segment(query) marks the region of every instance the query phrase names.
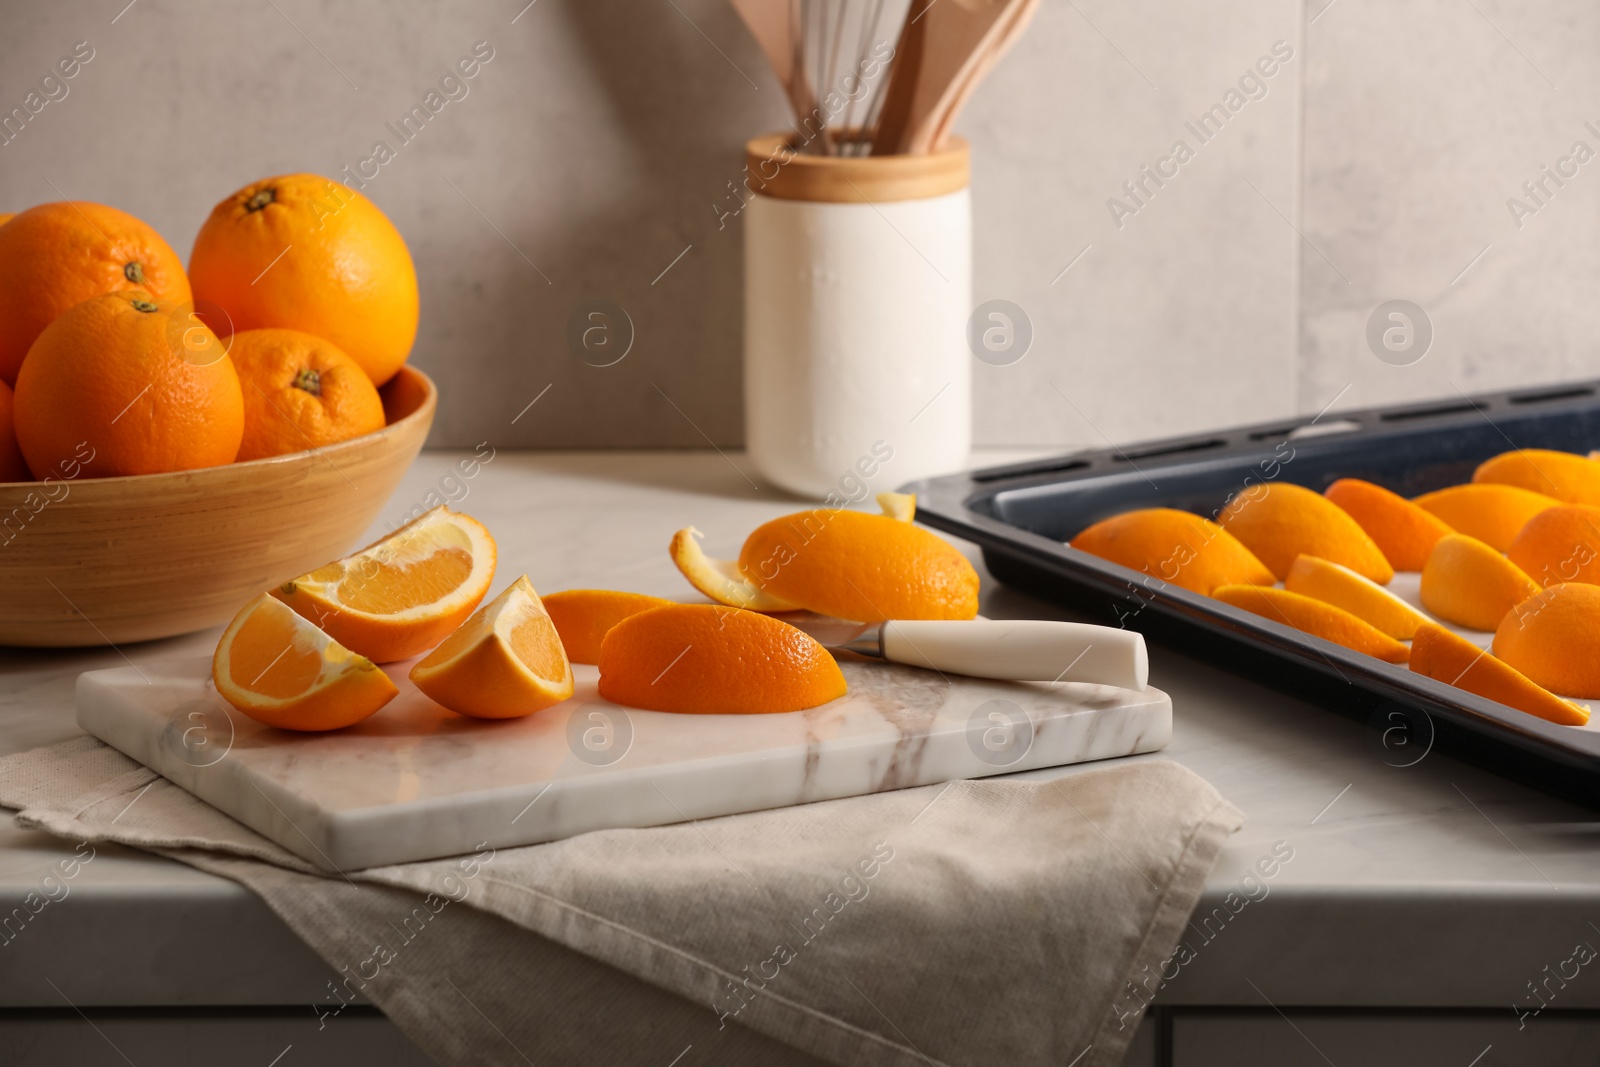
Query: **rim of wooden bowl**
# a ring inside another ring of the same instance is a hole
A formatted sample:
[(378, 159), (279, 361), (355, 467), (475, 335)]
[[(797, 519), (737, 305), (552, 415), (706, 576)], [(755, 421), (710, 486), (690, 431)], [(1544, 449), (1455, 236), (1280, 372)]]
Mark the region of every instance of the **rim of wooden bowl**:
[[(74, 493), (99, 491), (97, 487), (153, 486), (164, 480), (231, 476), (234, 472), (300, 463), (320, 456), (337, 460), (344, 452), (367, 447), (386, 436), (398, 436), (418, 420), (433, 420), (437, 401), (437, 387), (429, 376), (415, 367), (403, 365), (393, 378), (379, 390), (381, 396), (403, 377), (414, 378), (423, 390), (421, 399), (412, 411), (379, 430), (325, 446), (259, 459), (185, 470), (148, 474), (82, 478), (74, 480)], [(0, 499), (19, 491), (33, 491), (44, 482), (35, 480), (19, 482), (0, 482)]]

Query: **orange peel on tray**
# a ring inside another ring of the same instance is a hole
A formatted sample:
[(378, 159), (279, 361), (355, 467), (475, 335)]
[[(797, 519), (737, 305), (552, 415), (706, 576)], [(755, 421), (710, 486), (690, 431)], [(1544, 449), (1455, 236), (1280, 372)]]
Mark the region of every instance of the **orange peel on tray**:
[(1524, 449), (1502, 453), (1480, 464), (1474, 472), (1473, 482), (1511, 485), (1533, 491), (1566, 503), (1600, 506), (1600, 464), (1592, 458), (1571, 453), (1544, 449)]
[(1437, 540), (1454, 531), (1445, 522), (1401, 496), (1375, 483), (1353, 478), (1341, 478), (1332, 483), (1324, 492), (1324, 496), (1351, 516), (1370, 536), (1396, 571), (1420, 572)]
[(1410, 655), (1407, 646), (1344, 609), (1314, 598), (1274, 587), (1247, 585), (1233, 585), (1220, 587), (1211, 595), (1224, 603), (1391, 663), (1404, 664)]
[(1310, 555), (1342, 565), (1381, 585), (1390, 582), (1395, 570), (1371, 536), (1350, 515), (1323, 495), (1292, 483), (1276, 482), (1255, 486), (1236, 494), (1221, 512), (1218, 521), (1261, 560), (1279, 580), (1285, 578), (1297, 555)]
[(1493, 645), (1495, 654), (1534, 682), (1546, 688), (1578, 699), (1600, 699), (1600, 586), (1583, 583), (1566, 583), (1548, 587), (1516, 606), (1503, 617), (1496, 631)]
[(1152, 508), (1125, 512), (1091, 525), (1070, 540), (1069, 546), (1203, 595), (1209, 595), (1220, 586), (1234, 584), (1271, 585), (1275, 579), (1271, 571), (1229, 532), (1209, 520), (1189, 512), (1167, 508)]
[(1397, 640), (1410, 640), (1418, 628), (1429, 621), (1427, 617), (1389, 590), (1345, 567), (1313, 556), (1301, 555), (1293, 563), (1285, 580), (1285, 590), (1317, 599), (1347, 611)]
[(1541, 511), (1561, 504), (1560, 500), (1517, 486), (1486, 483), (1472, 483), (1444, 488), (1415, 498), (1413, 503), (1434, 515), (1458, 532), (1474, 537), (1501, 552), (1506, 551), (1524, 525)]
[(1430, 556), (1421, 576), (1420, 595), (1424, 607), (1438, 618), (1474, 630), (1493, 631), (1511, 608), (1539, 591), (1539, 585), (1510, 560), (1485, 543), (1467, 535), (1457, 533), (1441, 539)]
[(1467, 640), (1434, 623), (1429, 623), (1419, 630), (1412, 643), (1410, 666), (1412, 671), (1558, 724), (1580, 726), (1587, 724), (1590, 717), (1588, 711), (1557, 696), (1523, 674), (1513, 666)]

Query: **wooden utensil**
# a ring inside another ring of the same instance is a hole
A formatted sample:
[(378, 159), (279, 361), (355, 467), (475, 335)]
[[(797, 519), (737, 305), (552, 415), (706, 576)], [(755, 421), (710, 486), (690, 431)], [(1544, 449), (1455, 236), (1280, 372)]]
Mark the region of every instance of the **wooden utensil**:
[(1028, 0), (914, 0), (902, 33), (882, 115), (874, 138), (873, 155), (924, 154), (930, 150), (940, 122), (984, 55), (1005, 32), (1011, 14)]
[(999, 36), (981, 53), (979, 58), (940, 117), (926, 151), (938, 151), (947, 142), (955, 120), (975, 90), (989, 75), (1001, 59), (1026, 29), (1039, 5), (1039, 0), (1022, 0), (1012, 6), (1011, 13), (1003, 20), (1004, 26)]
[(806, 76), (801, 58), (802, 27), (789, 0), (729, 0), (766, 55), (798, 118), (810, 115), (816, 107), (813, 91)]

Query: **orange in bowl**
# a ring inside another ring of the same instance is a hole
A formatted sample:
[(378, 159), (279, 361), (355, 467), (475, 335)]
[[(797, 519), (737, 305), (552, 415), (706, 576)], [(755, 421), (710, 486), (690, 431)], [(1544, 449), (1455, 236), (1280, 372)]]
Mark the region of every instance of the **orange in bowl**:
[(720, 605), (674, 604), (634, 614), (617, 623), (604, 637), (599, 658), (599, 695), (616, 703), (649, 710), (683, 713), (772, 713), (804, 710), (843, 696), (848, 686), (835, 661), (821, 645), (799, 630), (770, 616)]
[(1170, 508), (1148, 508), (1122, 513), (1089, 526), (1069, 542), (1074, 548), (1206, 596), (1219, 586), (1233, 584), (1272, 585), (1274, 574), (1228, 531), (1201, 516)]
[(60, 202), (40, 205), (18, 214), (0, 228), (0, 379), (14, 386), (26, 354), (44, 329), (74, 305), (107, 292), (137, 290), (187, 314), (191, 291), (179, 257), (154, 229), (138, 219), (114, 208), (87, 202)]
[(1356, 520), (1378, 546), (1396, 571), (1420, 572), (1435, 543), (1442, 537), (1452, 532), (1451, 527), (1414, 503), (1374, 483), (1352, 478), (1343, 478), (1335, 481), (1323, 492), (1326, 497)]
[(243, 461), (313, 449), (379, 430), (385, 425), (383, 406), (376, 388), (358, 364), (330, 342), (298, 331), (283, 329), (258, 329), (234, 333), (228, 351), (240, 378), (244, 405), (244, 429), (237, 459)]
[(0, 382), (0, 483), (30, 481), (32, 477), (15, 439), (13, 408), (13, 391), (4, 382)]
[(35, 341), (17, 379), (14, 401), (15, 433), (28, 466), (41, 478), (73, 459), (81, 460), (87, 477), (152, 474), (211, 467), (234, 462), (243, 433), (243, 402), (238, 377), (222, 343), (184, 307), (157, 300), (140, 291), (106, 293), (81, 302), (51, 323)]
[(399, 693), (393, 682), (368, 659), (353, 653), (269, 595), (262, 594), (243, 608), (226, 629), (213, 655), (212, 677), (219, 694), (240, 712), (267, 725), (296, 731), (323, 731), (342, 728), (366, 719)]
[(522, 575), (497, 597), (485, 605), (410, 670), (409, 677), (421, 691), (448, 709), (472, 717), (496, 719), (523, 717), (562, 702), (573, 694), (575, 682), (563, 643), (531, 583)]
[(478, 606), (488, 591), (496, 563), (496, 545), (488, 530), (475, 519), (442, 506), (428, 512), (368, 547), (283, 584), (272, 594), (350, 649), (381, 663), (403, 660), (432, 648), (458, 628)]
[(1474, 470), (1473, 483), (1488, 483), (1518, 486), (1569, 503), (1600, 507), (1600, 464), (1590, 458), (1571, 453), (1541, 449), (1524, 449), (1503, 453), (1486, 461)]
[(296, 174), (265, 179), (245, 186), (218, 204), (200, 230), (191, 255), (190, 274), (196, 298), (221, 306), (237, 331), (274, 327), (300, 330), (326, 339), (355, 360), (377, 386), (386, 383), (407, 359), (416, 335), (419, 305), (415, 268), (403, 238), (382, 211), (361, 193), (320, 176)]
[(1508, 611), (1538, 590), (1539, 586), (1514, 563), (1486, 544), (1464, 534), (1452, 534), (1438, 541), (1421, 575), (1420, 596), (1425, 608), (1437, 617), (1470, 629), (1485, 631), (1494, 630)]
[(1511, 610), (1501, 621), (1494, 638), (1495, 654), (1539, 685), (1565, 695), (1582, 699), (1600, 699), (1600, 586), (1583, 583), (1565, 583), (1545, 588)]
[(604, 635), (622, 619), (643, 611), (673, 603), (663, 598), (629, 592), (606, 590), (580, 589), (559, 592), (543, 597), (543, 605), (553, 623), (568, 657), (573, 663), (597, 664)]
[(1524, 525), (1538, 513), (1561, 502), (1551, 497), (1518, 486), (1484, 483), (1474, 483), (1445, 488), (1415, 498), (1414, 503), (1436, 516), (1456, 531), (1478, 539), (1500, 552), (1506, 551)]
[(1507, 550), (1509, 559), (1535, 580), (1547, 586), (1568, 582), (1600, 583), (1600, 508), (1583, 505), (1563, 505), (1545, 509), (1527, 521)]
[(1218, 522), (1257, 556), (1280, 580), (1286, 576), (1297, 555), (1308, 555), (1338, 563), (1375, 582), (1386, 585), (1393, 577), (1394, 569), (1372, 538), (1348, 513), (1322, 495), (1292, 483), (1278, 482), (1256, 486), (1236, 494), (1220, 514)]

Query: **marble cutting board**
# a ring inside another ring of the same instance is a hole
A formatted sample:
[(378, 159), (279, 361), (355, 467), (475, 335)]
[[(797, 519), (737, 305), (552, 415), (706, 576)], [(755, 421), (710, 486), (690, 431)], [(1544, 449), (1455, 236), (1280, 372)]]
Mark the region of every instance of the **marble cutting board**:
[(389, 668), (402, 694), (364, 724), (331, 734), (294, 734), (265, 727), (229, 708), (210, 685), (210, 658), (188, 657), (82, 674), (77, 685), (77, 721), (83, 729), (325, 871), (342, 871), (465, 853), (481, 845), (508, 847), (554, 840), (597, 829), (652, 826), (886, 790), (1160, 750), (1171, 738), (1171, 701), (1165, 693), (1093, 685), (992, 682), (879, 663), (843, 662), (849, 695), (807, 712), (764, 715), (674, 715), (621, 708), (597, 696), (595, 667), (576, 665), (577, 691), (572, 700), (525, 719), (491, 722), (462, 718), (433, 703), (405, 681), (406, 662)]

